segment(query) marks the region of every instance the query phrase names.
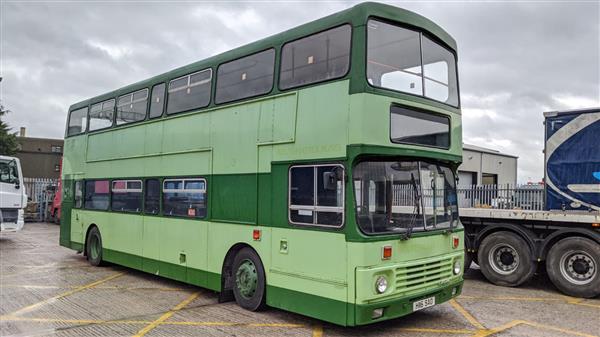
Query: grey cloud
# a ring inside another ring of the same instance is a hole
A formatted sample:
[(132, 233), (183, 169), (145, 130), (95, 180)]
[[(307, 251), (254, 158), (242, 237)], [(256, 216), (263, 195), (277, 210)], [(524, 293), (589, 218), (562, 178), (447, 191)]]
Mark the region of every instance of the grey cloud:
[[(140, 2), (1, 3), (0, 18), (3, 81), (0, 85), (2, 103), (13, 111), (7, 121), (15, 128), (26, 125), (30, 136), (62, 137), (67, 108), (72, 103), (216, 54), (271, 35), (351, 6), (356, 2), (286, 2), (162, 3)], [(600, 3), (514, 2), (501, 3), (471, 2), (399, 2), (394, 4), (426, 16), (447, 30), (458, 42), (465, 140), (481, 146), (487, 146), (519, 156), (519, 181), (542, 178), (542, 111), (581, 107), (582, 103), (600, 106)]]

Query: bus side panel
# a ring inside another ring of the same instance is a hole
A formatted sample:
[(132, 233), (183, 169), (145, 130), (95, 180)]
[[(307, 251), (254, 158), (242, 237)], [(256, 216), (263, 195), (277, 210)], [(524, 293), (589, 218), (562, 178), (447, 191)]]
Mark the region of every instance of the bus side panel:
[(268, 278), (267, 304), (276, 307), (343, 325), (346, 324), (347, 283), (346, 272), (347, 265), (345, 237), (343, 233), (334, 233), (322, 231), (278, 228), (273, 228), (271, 249), (272, 257), (272, 266), (269, 271)]
[(60, 232), (59, 241), (60, 245), (66, 247), (71, 248), (71, 211), (73, 207), (73, 189), (74, 181), (69, 179), (70, 180), (63, 180), (61, 184), (62, 191), (58, 191), (62, 194), (61, 208), (60, 221)]
[[(271, 229), (267, 227), (214, 222), (210, 222), (208, 226), (208, 241), (207, 246), (208, 250), (207, 263), (207, 288), (219, 291), (221, 287), (220, 280), (224, 260), (227, 253), (235, 244), (242, 243), (247, 244), (257, 252), (263, 264), (267, 277), (267, 283), (269, 278), (268, 274), (271, 264), (270, 254), (269, 253), (271, 237)], [(261, 236), (259, 240), (253, 240), (253, 230), (257, 229), (261, 231)]]

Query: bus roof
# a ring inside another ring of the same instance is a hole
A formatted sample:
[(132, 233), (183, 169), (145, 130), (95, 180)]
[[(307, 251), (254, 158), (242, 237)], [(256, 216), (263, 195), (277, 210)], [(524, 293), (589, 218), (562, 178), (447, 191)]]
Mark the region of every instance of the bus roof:
[(456, 42), (445, 30), (430, 20), (420, 15), (410, 11), (381, 3), (365, 2), (344, 10), (271, 36), (193, 63), (175, 69), (153, 77), (71, 105), (69, 111), (80, 108), (141, 89), (150, 87), (155, 84), (162, 83), (190, 73), (212, 67), (214, 71), (219, 64), (245, 56), (273, 47), (277, 47), (294, 40), (345, 23), (349, 23), (356, 27), (364, 25), (369, 17), (378, 17), (391, 20), (418, 28), (431, 34), (453, 50), (457, 49)]

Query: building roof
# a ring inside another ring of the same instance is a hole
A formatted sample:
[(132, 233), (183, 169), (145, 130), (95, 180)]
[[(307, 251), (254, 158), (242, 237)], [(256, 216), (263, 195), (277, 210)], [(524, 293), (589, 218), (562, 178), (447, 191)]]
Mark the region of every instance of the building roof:
[(519, 157), (514, 155), (503, 153), (497, 150), (487, 148), (474, 145), (463, 143), (463, 150), (466, 150), (476, 152), (492, 154), (505, 157), (517, 158)]

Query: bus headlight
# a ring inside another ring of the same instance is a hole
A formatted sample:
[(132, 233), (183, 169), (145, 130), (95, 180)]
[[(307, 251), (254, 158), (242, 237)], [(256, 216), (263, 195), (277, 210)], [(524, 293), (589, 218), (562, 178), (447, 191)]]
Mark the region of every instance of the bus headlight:
[(461, 264), (459, 260), (458, 260), (454, 262), (453, 271), (454, 275), (458, 275), (461, 271)]
[(376, 279), (375, 286), (376, 290), (378, 294), (382, 294), (383, 293), (387, 290), (388, 284), (387, 280), (384, 276), (380, 276)]

